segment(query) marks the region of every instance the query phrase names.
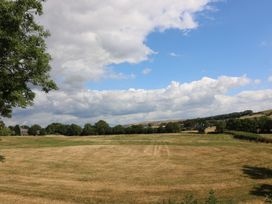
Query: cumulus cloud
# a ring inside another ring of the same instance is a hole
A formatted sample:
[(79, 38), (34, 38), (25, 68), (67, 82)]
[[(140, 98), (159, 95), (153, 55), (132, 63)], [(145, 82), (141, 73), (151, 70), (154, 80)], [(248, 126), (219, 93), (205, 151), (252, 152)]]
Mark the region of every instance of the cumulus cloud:
[(146, 37), (152, 32), (156, 30), (162, 31), (173, 28), (178, 29), (183, 31), (196, 28), (198, 25), (194, 18), (195, 13), (202, 11), (207, 8), (212, 0), (158, 0), (155, 2), (151, 0), (91, 0), (48, 0), (44, 5), (44, 15), (39, 19), (51, 32), (51, 36), (48, 41), (48, 46), (53, 58), (52, 66), (53, 68), (52, 74), (59, 82), (63, 82), (72, 87), (80, 87), (84, 82), (92, 80), (97, 80), (108, 76), (107, 65), (123, 63), (138, 63), (147, 59), (155, 52), (145, 44)]
[(125, 124), (135, 122), (153, 120), (171, 119), (175, 118), (180, 119), (195, 117), (205, 116), (249, 109), (260, 110), (271, 108), (272, 94), (272, 90), (248, 91), (244, 91), (232, 96), (227, 93), (234, 88), (240, 87), (255, 82), (245, 76), (239, 77), (231, 77), (223, 76), (216, 79), (205, 77), (199, 80), (188, 83), (171, 82), (167, 87), (160, 89), (147, 90), (141, 89), (115, 90), (103, 91), (80, 89), (82, 90), (60, 91), (52, 92), (47, 95), (39, 91), (36, 91), (37, 96), (35, 101), (35, 105), (25, 110), (21, 109), (17, 109), (14, 114), (13, 120), (7, 121), (10, 124), (20, 123), (21, 124), (30, 124), (37, 123), (45, 125), (52, 122), (75, 123), (82, 124), (88, 122), (94, 122), (100, 119), (104, 119), (113, 124)]

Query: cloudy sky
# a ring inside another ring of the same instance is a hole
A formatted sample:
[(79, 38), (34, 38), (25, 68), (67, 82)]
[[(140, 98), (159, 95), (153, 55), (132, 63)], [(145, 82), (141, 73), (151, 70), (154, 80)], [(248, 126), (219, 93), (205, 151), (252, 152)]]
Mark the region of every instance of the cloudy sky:
[(73, 123), (82, 124), (103, 119), (113, 125), (118, 123), (125, 124), (134, 122), (198, 117), (251, 109), (257, 111), (272, 108), (272, 25), (271, 0), (147, 0), (48, 0), (44, 5), (44, 15), (37, 20), (51, 31), (51, 36), (48, 40), (48, 50), (53, 56), (51, 77), (58, 83), (59, 90), (46, 94), (36, 91), (35, 105), (26, 109), (15, 109), (12, 119), (5, 120), (9, 124), (31, 124), (38, 123), (44, 125), (54, 122)]

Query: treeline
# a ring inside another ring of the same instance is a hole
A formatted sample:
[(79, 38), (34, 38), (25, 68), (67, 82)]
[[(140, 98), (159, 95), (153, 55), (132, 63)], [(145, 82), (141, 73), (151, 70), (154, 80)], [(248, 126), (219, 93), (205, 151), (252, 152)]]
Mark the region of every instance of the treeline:
[(208, 117), (200, 118), (190, 119), (183, 121), (182, 121), (184, 130), (185, 129), (188, 130), (198, 129), (200, 125), (205, 127), (211, 125), (216, 125), (218, 121), (226, 121), (230, 119), (235, 119), (244, 116), (252, 115), (254, 111), (250, 110), (246, 110), (246, 111), (230, 113), (229, 114), (225, 114)]
[(230, 130), (243, 131), (255, 133), (271, 133), (272, 131), (272, 118), (266, 117), (268, 116), (263, 116), (263, 117), (248, 119), (231, 119), (226, 121), (226, 129)]
[(101, 135), (124, 134), (141, 134), (164, 133), (176, 133), (181, 131), (181, 127), (180, 123), (173, 122), (165, 123), (167, 124), (162, 124), (158, 127), (153, 127), (150, 125), (145, 126), (143, 125), (135, 125), (124, 127), (126, 126), (118, 125), (111, 127), (106, 121), (101, 120), (93, 125), (89, 123), (86, 124), (82, 127), (76, 124), (69, 124), (55, 123), (49, 124), (46, 128), (42, 128), (41, 126), (37, 124), (30, 126), (18, 126), (20, 125), (5, 127), (8, 130), (3, 134), (0, 131), (0, 135), (26, 135), (25, 134), (37, 136), (38, 135), (42, 136), (43, 135), (55, 135), (78, 136)]

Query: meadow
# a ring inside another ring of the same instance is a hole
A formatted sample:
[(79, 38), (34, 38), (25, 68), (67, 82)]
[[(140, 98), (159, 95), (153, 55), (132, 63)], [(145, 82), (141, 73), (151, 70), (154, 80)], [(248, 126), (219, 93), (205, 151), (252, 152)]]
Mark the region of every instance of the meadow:
[(181, 200), (187, 195), (192, 194), (200, 200), (205, 198), (210, 190), (214, 190), (217, 197), (222, 203), (263, 203), (266, 194), (272, 191), (272, 145), (238, 140), (234, 139), (230, 135), (222, 134), (203, 135), (191, 133), (180, 133), (176, 134), (128, 135), (79, 137), (49, 136), (43, 137), (0, 137), (0, 155), (5, 156), (5, 161), (0, 164), (0, 204), (71, 204), (114, 203), (161, 203), (164, 199)]

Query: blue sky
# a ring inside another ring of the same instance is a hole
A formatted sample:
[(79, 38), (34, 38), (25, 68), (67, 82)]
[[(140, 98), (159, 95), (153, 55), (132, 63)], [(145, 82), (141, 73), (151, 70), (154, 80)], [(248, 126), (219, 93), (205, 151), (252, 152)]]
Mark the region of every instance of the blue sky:
[[(136, 64), (124, 63), (120, 65), (111, 66), (115, 71), (124, 73), (128, 75), (132, 74), (136, 77), (128, 80), (103, 80), (96, 82), (88, 83), (88, 88), (101, 90), (108, 89), (146, 88), (148, 89), (161, 88), (167, 86), (171, 81), (188, 82), (202, 78), (204, 76), (215, 78), (222, 75), (233, 76), (240, 76), (246, 74), (249, 78), (260, 79), (264, 82), (251, 88), (267, 88), (271, 86), (267, 81), (268, 76), (272, 74), (272, 14), (271, 10), (272, 6), (272, 1), (268, 0), (255, 1), (237, 0), (229, 0), (221, 2), (213, 3), (212, 6), (214, 10), (198, 13), (196, 18), (199, 24), (199, 28), (185, 32), (178, 29), (172, 29), (162, 32), (156, 31), (150, 34), (146, 40), (146, 45), (158, 53), (151, 56), (151, 60)], [(144, 75), (140, 72), (146, 68), (152, 69), (149, 75)], [(174, 53), (178, 55), (173, 57), (169, 53)]]
[(38, 123), (44, 125), (54, 122), (73, 123), (80, 124), (93, 123), (101, 119), (105, 120), (112, 124), (125, 124), (144, 121), (193, 118), (247, 110), (259, 111), (268, 109), (272, 109), (272, 41), (272, 0), (266, 0), (157, 0), (155, 4), (153, 0), (94, 0), (90, 1), (80, 0), (49, 0), (44, 3), (44, 14), (38, 21), (51, 31), (51, 37), (47, 40), (48, 50), (53, 57), (51, 76), (58, 84), (59, 90), (46, 94), (37, 89), (34, 105), (25, 109), (15, 109), (12, 119), (6, 120), (8, 124), (30, 124)]

